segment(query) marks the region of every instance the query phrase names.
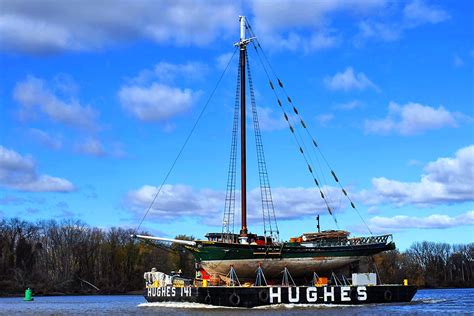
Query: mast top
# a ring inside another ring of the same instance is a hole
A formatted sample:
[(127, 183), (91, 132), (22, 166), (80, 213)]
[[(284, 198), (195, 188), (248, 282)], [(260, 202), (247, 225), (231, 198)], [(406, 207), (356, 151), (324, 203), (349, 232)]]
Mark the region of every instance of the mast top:
[(239, 16), (240, 26), (240, 41), (234, 44), (234, 46), (238, 46), (242, 49), (245, 49), (246, 45), (250, 43), (255, 37), (250, 38), (246, 38), (246, 17), (244, 16)]
[(239, 16), (240, 24), (240, 41), (243, 42), (241, 41), (245, 40), (245, 20), (246, 22), (245, 16)]

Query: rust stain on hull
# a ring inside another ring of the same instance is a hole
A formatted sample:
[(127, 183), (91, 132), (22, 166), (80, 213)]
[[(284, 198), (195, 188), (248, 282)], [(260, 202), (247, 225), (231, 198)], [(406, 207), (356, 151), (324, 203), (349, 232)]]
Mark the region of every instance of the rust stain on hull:
[(201, 264), (206, 271), (211, 274), (215, 274), (226, 275), (229, 271), (230, 264), (232, 265), (240, 278), (255, 278), (257, 266), (260, 264), (267, 278), (273, 278), (280, 277), (283, 270), (286, 266), (288, 268), (293, 277), (297, 278), (307, 276), (312, 276), (313, 272), (328, 271), (343, 267), (353, 262), (360, 260), (363, 257), (347, 257), (341, 258), (319, 257), (315, 257), (313, 258), (289, 259), (264, 259), (266, 260), (256, 259), (228, 260), (222, 261), (202, 261)]

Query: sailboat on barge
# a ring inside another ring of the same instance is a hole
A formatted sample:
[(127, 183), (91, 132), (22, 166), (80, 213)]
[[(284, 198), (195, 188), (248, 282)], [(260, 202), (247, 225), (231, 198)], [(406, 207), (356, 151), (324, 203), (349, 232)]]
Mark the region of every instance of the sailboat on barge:
[[(240, 288), (240, 294), (236, 294), (240, 280), (260, 280), (253, 285), (262, 285), (262, 279), (272, 281), (282, 277), (287, 280), (282, 285), (290, 286), (290, 279), (295, 286), (294, 280), (313, 280), (313, 285), (327, 286), (319, 276), (330, 273), (360, 260), (384, 251), (396, 249), (391, 235), (374, 236), (367, 227), (371, 235), (366, 237), (349, 237), (349, 232), (341, 230), (319, 231), (319, 214), (318, 218), (318, 232), (304, 233), (286, 242), (280, 240), (265, 160), (247, 51), (247, 45), (252, 45), (268, 77), (270, 87), (274, 91), (277, 102), (313, 178), (317, 192), (338, 228), (338, 225), (327, 192), (312, 164), (312, 160), (296, 125), (297, 124), (309, 135), (313, 149), (321, 155), (335, 181), (354, 210), (358, 211), (307, 128), (299, 112), (286, 92), (280, 79), (276, 76), (276, 83), (271, 79), (264, 61), (266, 56), (245, 17), (240, 16), (240, 40), (235, 45), (240, 53), (230, 161), (222, 231), (206, 234), (207, 240), (188, 241), (141, 235), (134, 235), (134, 237), (181, 244), (195, 256), (198, 278), (192, 282), (187, 281), (179, 276), (168, 276), (160, 272), (155, 271), (144, 273), (147, 284), (146, 298), (150, 301), (192, 301), (210, 304), (250, 307), (263, 304), (293, 302), (291, 289), (278, 290), (279, 299), (274, 302), (270, 299), (274, 292), (253, 293), (250, 289)], [(247, 200), (246, 95), (246, 86), (247, 82), (251, 101), (260, 184), (264, 231), (262, 235), (251, 233), (247, 225)], [(394, 286), (383, 298), (374, 287), (370, 299), (366, 288), (362, 291), (357, 287), (348, 286), (345, 290), (336, 286), (328, 296), (325, 289), (320, 291), (324, 302), (328, 302), (325, 296), (332, 298), (332, 303), (365, 303), (383, 301), (410, 301), (417, 289), (410, 286)], [(240, 124), (240, 192), (241, 226), (239, 233), (234, 233), (234, 221), (236, 201), (236, 182), (238, 134)], [(211, 289), (220, 288), (223, 281), (232, 286), (231, 297), (222, 300), (219, 294), (227, 291), (216, 290), (213, 297), (210, 293)], [(296, 302), (315, 303), (309, 296), (317, 298), (319, 294), (308, 294), (311, 288), (305, 287), (300, 290), (306, 292), (308, 298)], [(218, 276), (218, 282), (207, 288), (208, 275)], [(278, 98), (277, 87), (286, 96), (285, 104)], [(241, 295), (247, 297), (247, 302), (241, 302)], [(289, 107), (293, 112), (290, 116), (285, 109)], [(282, 301), (281, 295), (287, 295), (288, 299)], [(246, 38), (246, 31), (250, 33), (251, 37)], [(255, 302), (255, 293), (260, 296)]]

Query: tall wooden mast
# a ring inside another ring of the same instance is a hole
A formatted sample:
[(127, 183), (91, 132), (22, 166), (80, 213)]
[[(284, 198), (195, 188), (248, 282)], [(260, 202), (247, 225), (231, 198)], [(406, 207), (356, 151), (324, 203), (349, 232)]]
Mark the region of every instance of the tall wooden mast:
[(240, 15), (240, 39), (239, 43), (240, 51), (240, 75), (241, 73), (240, 81), (241, 85), (240, 90), (241, 96), (240, 100), (241, 112), (241, 183), (241, 224), (240, 237), (246, 237), (248, 232), (247, 225), (247, 199), (246, 176), (246, 98), (246, 92), (245, 88), (246, 84), (245, 68), (246, 62), (246, 47), (249, 42), (249, 40), (245, 38), (245, 17)]

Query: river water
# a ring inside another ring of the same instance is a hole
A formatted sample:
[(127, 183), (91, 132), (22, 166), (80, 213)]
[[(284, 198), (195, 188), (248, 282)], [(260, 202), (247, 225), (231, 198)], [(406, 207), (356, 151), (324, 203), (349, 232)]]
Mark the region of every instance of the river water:
[(36, 297), (33, 302), (25, 302), (20, 298), (0, 298), (0, 315), (55, 315), (78, 314), (103, 315), (151, 315), (162, 314), (185, 315), (218, 315), (225, 314), (226, 316), (247, 314), (258, 315), (312, 315), (316, 312), (325, 315), (352, 315), (356, 314), (367, 315), (438, 314), (474, 314), (474, 289), (438, 289), (434, 290), (419, 290), (411, 303), (395, 304), (377, 304), (361, 306), (347, 306), (325, 305), (314, 306), (280, 305), (269, 307), (249, 309), (211, 307), (199, 304), (179, 303), (147, 303), (142, 296), (122, 295)]

